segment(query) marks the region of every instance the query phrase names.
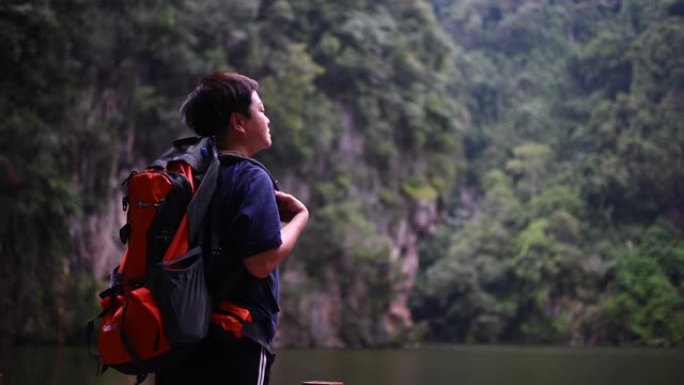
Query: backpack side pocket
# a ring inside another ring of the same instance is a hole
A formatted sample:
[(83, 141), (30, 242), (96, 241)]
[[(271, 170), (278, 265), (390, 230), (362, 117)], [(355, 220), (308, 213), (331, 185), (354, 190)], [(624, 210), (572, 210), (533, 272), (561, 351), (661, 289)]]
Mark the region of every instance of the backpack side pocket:
[(160, 308), (166, 321), (165, 326), (170, 340), (174, 345), (201, 341), (208, 333), (211, 314), (211, 299), (205, 282), (204, 271), (204, 266), (201, 247), (197, 246), (177, 259), (159, 263), (158, 287), (160, 302)]

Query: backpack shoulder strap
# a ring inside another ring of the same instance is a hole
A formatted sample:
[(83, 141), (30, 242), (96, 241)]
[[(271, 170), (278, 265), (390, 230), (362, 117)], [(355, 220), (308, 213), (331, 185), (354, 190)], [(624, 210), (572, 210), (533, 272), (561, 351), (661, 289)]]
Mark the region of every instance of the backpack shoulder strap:
[[(222, 299), (230, 293), (246, 272), (246, 270), (242, 264), (237, 264), (233, 270), (223, 281), (217, 292), (213, 294), (214, 303), (214, 307), (217, 307)], [(271, 179), (275, 190), (280, 190), (277, 181), (266, 167), (260, 162), (250, 157), (247, 157), (235, 152), (229, 151), (220, 151), (217, 156), (221, 164), (230, 164), (245, 161), (252, 163), (265, 171)], [(222, 251), (220, 241), (221, 234), (219, 233), (220, 213), (216, 210), (212, 210), (210, 217), (211, 224), (210, 239), (211, 249), (210, 253), (215, 259)]]
[(214, 197), (216, 188), (219, 168), (219, 162), (214, 145), (211, 143), (201, 149), (205, 149), (203, 157), (209, 163), (205, 171), (202, 176), (202, 180), (193, 197), (188, 206), (187, 212), (188, 216), (188, 224), (189, 238), (192, 244), (197, 240), (202, 231), (204, 220)]

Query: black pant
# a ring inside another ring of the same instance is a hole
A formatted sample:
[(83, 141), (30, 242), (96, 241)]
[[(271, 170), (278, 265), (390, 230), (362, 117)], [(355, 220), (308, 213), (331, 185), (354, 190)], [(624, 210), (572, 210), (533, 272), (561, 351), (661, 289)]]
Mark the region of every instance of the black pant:
[(230, 338), (219, 340), (210, 338), (200, 344), (198, 352), (184, 362), (156, 372), (156, 385), (187, 385), (191, 384), (224, 385), (268, 385), (270, 378), (270, 370), (274, 360), (274, 356), (257, 343), (247, 338), (234, 339)]

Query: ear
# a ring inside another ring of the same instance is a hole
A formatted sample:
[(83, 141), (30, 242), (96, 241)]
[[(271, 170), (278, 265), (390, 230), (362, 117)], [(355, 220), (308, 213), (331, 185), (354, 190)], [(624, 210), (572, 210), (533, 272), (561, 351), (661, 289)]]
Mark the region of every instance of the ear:
[(230, 124), (231, 127), (235, 130), (239, 132), (244, 132), (244, 127), (243, 122), (244, 124), (245, 119), (244, 115), (238, 112), (233, 112), (230, 116), (229, 120)]

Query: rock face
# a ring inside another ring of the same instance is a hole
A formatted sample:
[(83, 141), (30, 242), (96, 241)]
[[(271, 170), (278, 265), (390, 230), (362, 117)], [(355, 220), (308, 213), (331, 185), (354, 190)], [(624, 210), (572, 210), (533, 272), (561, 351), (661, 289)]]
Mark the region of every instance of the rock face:
[[(386, 273), (390, 284), (382, 289), (391, 291), (375, 298), (374, 282), (365, 281), (363, 274), (354, 272), (359, 266), (348, 266), (341, 270), (332, 265), (321, 265), (318, 271), (325, 277), (321, 280), (305, 274), (305, 265), (296, 258), (305, 250), (297, 250), (288, 262), (282, 275), (282, 303), (281, 324), (277, 340), (277, 345), (305, 347), (316, 346), (331, 347), (376, 345), (381, 346), (410, 344), (415, 337), (413, 320), (409, 308), (409, 299), (419, 264), (418, 245), (421, 236), (426, 233), (439, 214), (435, 203), (417, 203), (412, 207), (409, 215), (394, 225), (394, 233), (386, 233), (389, 249)], [(379, 297), (388, 299), (380, 303), (381, 313), (376, 314), (372, 303), (377, 302)]]
[[(340, 135), (335, 148), (323, 151), (338, 159), (342, 159), (352, 181), (349, 194), (362, 206), (357, 212), (367, 227), (350, 222), (335, 230), (326, 228), (319, 236), (343, 238), (345, 240), (329, 239), (330, 243), (342, 243), (344, 249), (326, 259), (315, 259), (321, 251), (298, 246), (284, 267), (282, 277), (282, 302), (281, 325), (277, 339), (278, 345), (335, 347), (344, 346), (376, 346), (409, 344), (416, 337), (409, 302), (419, 264), (418, 244), (431, 230), (432, 226), (441, 216), (439, 199), (416, 199), (403, 197), (398, 193), (391, 209), (383, 205), (380, 190), (399, 187), (381, 186), (378, 171), (363, 163), (364, 137), (354, 125), (352, 113), (342, 114), (340, 125)], [(313, 182), (305, 183), (289, 175), (281, 180), (281, 187), (286, 191), (291, 191), (306, 202), (313, 195), (310, 189), (317, 177), (312, 177)], [(328, 208), (310, 207), (312, 223)], [(326, 167), (318, 165), (316, 175)], [(324, 180), (326, 175), (322, 173), (318, 177)]]
[(437, 206), (435, 202), (417, 202), (410, 208), (407, 218), (400, 221), (397, 230), (392, 239), (392, 244), (390, 255), (393, 265), (397, 266), (399, 271), (397, 279), (393, 286), (393, 294), (385, 321), (385, 327), (389, 336), (393, 336), (393, 339), (402, 338), (401, 334), (409, 330), (414, 325), (408, 305), (410, 295), (412, 291), (415, 278), (419, 265), (419, 259), (418, 246), (421, 235), (428, 233), (438, 216)]
[(73, 255), (80, 256), (85, 259), (96, 277), (108, 280), (110, 272), (121, 262), (124, 248), (118, 237), (119, 230), (125, 223), (125, 214), (121, 206), (122, 192), (115, 192), (108, 202), (106, 211), (98, 215), (92, 215), (74, 220), (71, 229), (74, 251)]

